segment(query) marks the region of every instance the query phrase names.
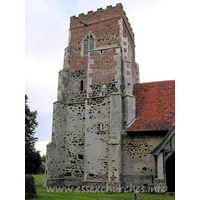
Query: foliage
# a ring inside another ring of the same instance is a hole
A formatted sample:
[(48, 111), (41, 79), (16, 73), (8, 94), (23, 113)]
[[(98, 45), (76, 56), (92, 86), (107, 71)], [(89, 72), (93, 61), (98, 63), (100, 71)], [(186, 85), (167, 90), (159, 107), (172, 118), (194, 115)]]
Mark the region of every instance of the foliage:
[(25, 148), (29, 150), (33, 150), (34, 148), (35, 142), (36, 142), (38, 138), (37, 138), (33, 136), (35, 133), (35, 129), (38, 125), (38, 122), (36, 121), (37, 115), (37, 111), (30, 111), (30, 109), (27, 103), (28, 99), (28, 97), (29, 96), (25, 95)]
[(28, 199), (35, 197), (36, 197), (36, 188), (33, 176), (32, 176), (29, 174), (25, 174), (25, 198)]
[(41, 159), (42, 163), (46, 163), (46, 155), (42, 155)]
[(35, 151), (34, 145), (38, 138), (36, 137), (34, 137), (36, 127), (38, 126), (38, 122), (36, 121), (37, 115), (37, 111), (31, 111), (27, 103), (28, 99), (28, 97), (29, 96), (25, 95), (25, 173), (28, 174), (37, 173), (40, 168), (41, 162), (41, 157), (39, 153), (40, 152)]
[(30, 174), (36, 174), (40, 172), (41, 164), (41, 160), (40, 153), (37, 151), (31, 151), (27, 154), (26, 152), (25, 161), (25, 173)]
[(42, 163), (40, 167), (40, 172), (38, 173), (44, 174), (45, 172), (45, 163)]
[[(40, 174), (36, 175), (33, 175), (35, 179), (35, 183), (37, 188), (37, 198), (31, 199), (34, 200), (47, 200), (45, 199), (54, 200), (62, 200), (66, 199), (71, 200), (115, 200), (127, 200), (134, 199), (134, 194), (132, 193), (91, 193), (89, 192), (90, 193), (83, 192), (85, 193), (79, 192), (80, 193), (75, 192), (75, 190), (71, 192), (65, 192), (63, 189), (63, 192), (55, 192), (57, 191), (51, 192), (47, 192), (47, 190), (46, 188), (42, 186), (42, 181), (44, 177), (44, 175), (38, 175)], [(140, 196), (141, 196), (140, 199), (143, 200), (174, 200), (175, 198), (174, 196), (170, 196), (158, 194), (149, 194), (141, 193)]]

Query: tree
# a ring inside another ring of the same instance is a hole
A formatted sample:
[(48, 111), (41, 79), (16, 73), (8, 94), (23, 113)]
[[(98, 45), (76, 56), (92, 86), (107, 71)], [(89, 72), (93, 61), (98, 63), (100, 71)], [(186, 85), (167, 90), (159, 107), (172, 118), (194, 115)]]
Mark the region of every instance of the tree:
[(34, 137), (36, 127), (38, 126), (38, 122), (36, 121), (37, 115), (37, 111), (31, 111), (27, 103), (28, 99), (28, 97), (29, 96), (25, 95), (25, 173), (28, 174), (36, 173), (39, 171), (41, 163), (41, 158), (39, 152), (38, 153), (35, 149), (35, 142), (39, 139), (36, 137)]
[(46, 159), (46, 155), (42, 155), (41, 159), (41, 163), (42, 162), (40, 171), (41, 173), (45, 173), (45, 169)]
[(29, 150), (33, 150), (34, 148), (35, 142), (36, 142), (38, 138), (37, 138), (33, 136), (35, 133), (35, 129), (38, 125), (38, 122), (36, 121), (37, 115), (37, 111), (30, 111), (30, 109), (27, 103), (28, 99), (28, 97), (29, 96), (25, 95), (25, 149)]
[(46, 163), (46, 155), (42, 155), (41, 160), (43, 163)]

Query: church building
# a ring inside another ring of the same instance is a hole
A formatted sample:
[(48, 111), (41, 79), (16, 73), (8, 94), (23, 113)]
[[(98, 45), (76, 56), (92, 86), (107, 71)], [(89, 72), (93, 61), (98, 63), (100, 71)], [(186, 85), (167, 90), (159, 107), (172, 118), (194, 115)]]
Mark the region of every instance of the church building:
[[(75, 186), (128, 187), (133, 186), (146, 187), (145, 191), (149, 193), (149, 188), (158, 186), (167, 187), (167, 191), (175, 191), (175, 80), (144, 83), (140, 83), (139, 66), (135, 60), (135, 43), (134, 34), (121, 2), (115, 6), (108, 6), (104, 9), (100, 8), (95, 11), (90, 11), (86, 14), (70, 17), (70, 23), (68, 47), (65, 48), (63, 69), (59, 72), (58, 91), (57, 100), (53, 105), (52, 141), (47, 145), (47, 156), (45, 174), (43, 185), (47, 187), (58, 186)], [(161, 190), (158, 192), (167, 192)]]

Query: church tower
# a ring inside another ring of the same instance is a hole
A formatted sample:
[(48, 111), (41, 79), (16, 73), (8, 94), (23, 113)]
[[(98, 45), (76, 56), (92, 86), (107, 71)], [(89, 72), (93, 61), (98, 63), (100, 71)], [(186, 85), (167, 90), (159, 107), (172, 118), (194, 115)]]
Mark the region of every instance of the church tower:
[(54, 103), (53, 110), (52, 140), (47, 146), (47, 157), (44, 184), (46, 186), (76, 185), (77, 186), (98, 184), (104, 186), (117, 185), (121, 184), (122, 162), (122, 135), (126, 130), (127, 126), (135, 117), (135, 99), (132, 93), (134, 84), (139, 82), (139, 68), (135, 60), (135, 48), (134, 35), (126, 14), (123, 10), (123, 6), (120, 3), (113, 7), (108, 5), (106, 9), (99, 8), (96, 12), (90, 11), (86, 14), (81, 14), (77, 17), (72, 15), (70, 22), (69, 39), (68, 47), (64, 50), (64, 60), (63, 69), (59, 72), (58, 91), (57, 101)]

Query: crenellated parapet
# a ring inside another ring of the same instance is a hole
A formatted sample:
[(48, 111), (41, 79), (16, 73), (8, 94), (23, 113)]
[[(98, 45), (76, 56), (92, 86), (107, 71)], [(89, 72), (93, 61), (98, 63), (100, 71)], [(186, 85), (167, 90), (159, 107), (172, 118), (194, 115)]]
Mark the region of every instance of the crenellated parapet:
[[(88, 11), (87, 14), (82, 13), (77, 16), (73, 16), (71, 17), (70, 26), (70, 30), (83, 27), (88, 25), (88, 26), (93, 24), (102, 22), (108, 20), (118, 18), (123, 18), (124, 21), (126, 25), (133, 40), (134, 42), (134, 36), (133, 31), (130, 24), (127, 15), (126, 17), (126, 13), (123, 9), (123, 7), (121, 3), (119, 3), (114, 6), (110, 5), (105, 8), (107, 9), (98, 8), (97, 11)], [(85, 23), (80, 23), (80, 21), (84, 22)]]

